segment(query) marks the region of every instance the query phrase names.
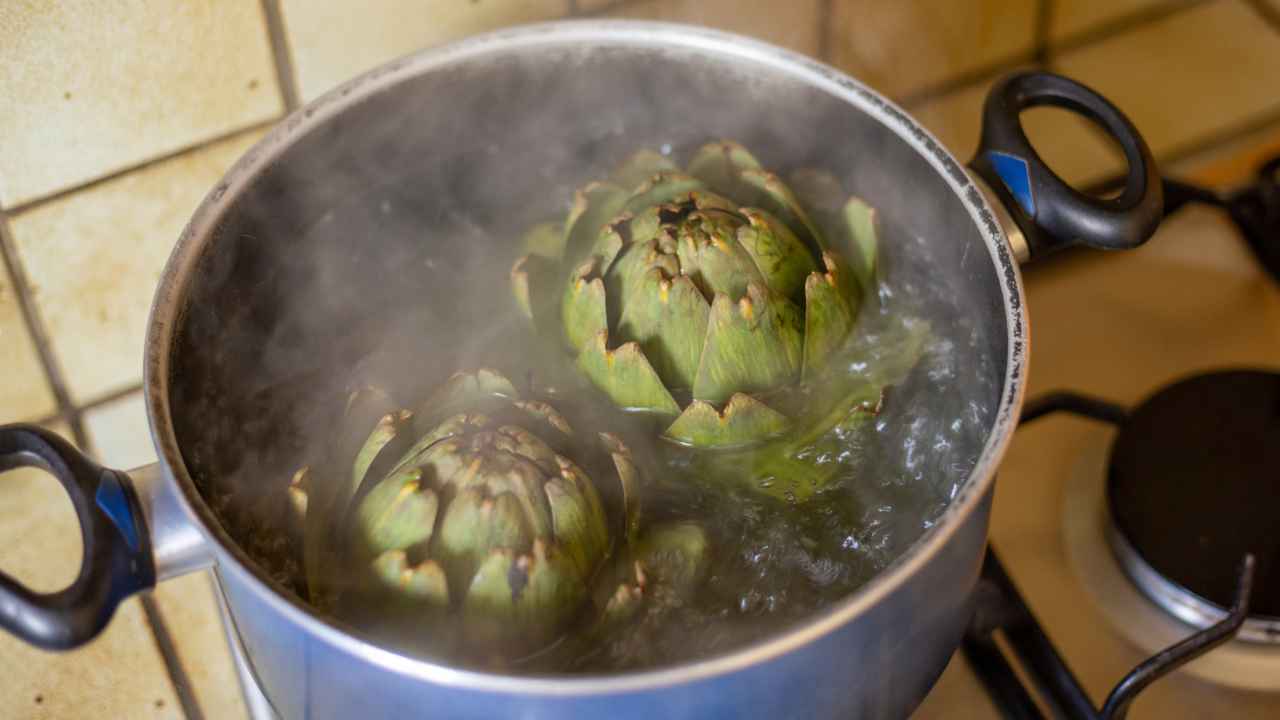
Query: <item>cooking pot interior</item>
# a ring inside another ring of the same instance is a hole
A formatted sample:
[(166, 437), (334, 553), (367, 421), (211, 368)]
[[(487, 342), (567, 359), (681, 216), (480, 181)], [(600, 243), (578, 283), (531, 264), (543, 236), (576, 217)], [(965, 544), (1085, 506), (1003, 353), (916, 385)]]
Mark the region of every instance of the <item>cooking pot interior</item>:
[[(1006, 319), (995, 265), (971, 216), (937, 168), (883, 119), (894, 110), (861, 108), (812, 82), (812, 76), (757, 50), (740, 54), (664, 41), (657, 35), (650, 41), (545, 42), (506, 47), (499, 42), (443, 62), (424, 55), (396, 73), (396, 80), (352, 88), (343, 111), (302, 120), (283, 152), (257, 169), (250, 183), (224, 208), (185, 288), (171, 356), (170, 396), (173, 424), (186, 468), (223, 527), (270, 575), (290, 589), (291, 562), (273, 553), (279, 533), (265, 532), (293, 471), (333, 426), (351, 383), (374, 382), (412, 399), (459, 368), (494, 364), (515, 373), (529, 348), (519, 347), (507, 276), (521, 234), (531, 223), (562, 217), (576, 186), (600, 176), (637, 148), (657, 148), (683, 162), (700, 143), (722, 138), (738, 139), (780, 174), (805, 166), (828, 170), (882, 213), (885, 283), (893, 294), (918, 296), (921, 311), (952, 358), (944, 392), (901, 393), (893, 423), (933, 414), (969, 423), (973, 442), (968, 462), (945, 459), (929, 466), (938, 492), (947, 497), (964, 483), (995, 417), (1006, 362)], [(924, 457), (941, 452), (936, 448), (916, 448)]]

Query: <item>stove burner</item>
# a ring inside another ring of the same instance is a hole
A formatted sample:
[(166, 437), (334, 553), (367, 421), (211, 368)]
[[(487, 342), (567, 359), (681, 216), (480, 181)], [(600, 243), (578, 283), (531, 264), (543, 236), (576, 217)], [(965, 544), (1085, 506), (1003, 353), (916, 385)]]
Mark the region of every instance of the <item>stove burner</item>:
[(1261, 642), (1280, 642), (1280, 373), (1257, 371), (1227, 371), (1195, 376), (1161, 390), (1128, 415), (1111, 450), (1107, 492), (1113, 524), (1111, 546), (1131, 579), (1156, 603), (1195, 627), (1206, 627), (1225, 617), (1235, 597), (1242, 557), (1251, 552), (1258, 559), (1250, 613), (1238, 637)]

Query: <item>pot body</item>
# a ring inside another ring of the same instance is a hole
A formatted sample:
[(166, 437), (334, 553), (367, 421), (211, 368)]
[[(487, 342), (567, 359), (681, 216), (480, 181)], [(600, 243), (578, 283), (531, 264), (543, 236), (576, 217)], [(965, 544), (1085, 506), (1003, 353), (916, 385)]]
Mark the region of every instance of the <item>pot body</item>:
[(394, 659), (371, 655), (300, 626), (275, 594), (265, 594), (234, 561), (217, 565), (217, 573), (239, 636), (261, 688), (280, 718), (378, 718), (431, 717), (483, 720), (512, 717), (535, 719), (612, 718), (617, 720), (770, 718), (804, 720), (815, 718), (903, 718), (922, 700), (958, 646), (970, 615), (971, 591), (977, 579), (985, 545), (992, 494), (989, 490), (957, 527), (949, 542), (917, 567), (909, 578), (867, 611), (787, 653), (749, 663), (737, 671), (673, 681), (651, 689), (622, 687), (551, 694), (538, 690), (501, 692), (443, 681), (434, 683), (396, 670)]
[[(970, 381), (988, 394), (989, 432), (971, 475), (958, 481), (954, 498), (936, 527), (854, 599), (812, 624), (724, 658), (629, 676), (503, 679), (409, 661), (319, 622), (265, 584), (229, 541), (213, 533), (219, 578), (246, 654), (268, 699), (283, 718), (405, 717), (429, 714), (461, 718), (727, 718), (904, 717), (922, 700), (961, 640), (985, 545), (994, 468), (1009, 436), (1020, 400), (1026, 344), (1019, 275), (1004, 232), (964, 170), (914, 122), (880, 97), (838, 73), (772, 47), (712, 32), (658, 25), (601, 23), (542, 26), (482, 37), (375, 71), (317, 101), (292, 135), (266, 140), (227, 180), (223, 219), (214, 211), (192, 221), (192, 239), (217, 232), (222, 243), (279, 232), (252, 219), (258, 214), (274, 226), (289, 209), (276, 204), (253, 210), (272, 174), (299, 207), (336, 207), (318, 226), (345, 228), (329, 235), (347, 238), (374, 224), (393, 237), (398, 224), (364, 210), (381, 205), (382, 192), (306, 183), (335, 173), (333, 157), (348, 154), (342, 172), (388, 153), (380, 168), (391, 175), (414, 150), (443, 164), (393, 181), (398, 187), (432, 187), (426, 195), (447, 195), (482, 219), (513, 208), (543, 206), (548, 182), (527, 177), (576, 177), (584, 158), (613, 145), (684, 148), (716, 135), (773, 151), (778, 165), (854, 168), (843, 180), (882, 212), (887, 233), (947, 270), (935, 275), (956, 301), (929, 319), (943, 332), (971, 345)], [(200, 349), (225, 341), (236, 321), (220, 318), (207, 338), (165, 340), (167, 326), (152, 333), (174, 365), (150, 367), (149, 377), (222, 377), (213, 388), (262, 371), (265, 355), (237, 368), (238, 356), (205, 362)], [(209, 421), (225, 413), (201, 394), (155, 384), (155, 398), (174, 418), (177, 438), (236, 433), (255, 419), (248, 415), (220, 430)], [(203, 274), (250, 285), (214, 257)], [(168, 271), (175, 278), (200, 272), (178, 252)], [(302, 221), (303, 231), (323, 256), (324, 231)], [(735, 87), (750, 99), (715, 105), (716, 97)], [(411, 233), (432, 221), (413, 216), (403, 224)], [(362, 313), (372, 301), (363, 296), (345, 300)], [(416, 119), (422, 126), (408, 130), (388, 118)], [(445, 264), (473, 266), (482, 261), (463, 255)], [(843, 139), (828, 148), (814, 139), (823, 133)], [(222, 304), (225, 290), (218, 288), (203, 304)], [(291, 296), (306, 295), (306, 280), (292, 283)], [(229, 251), (238, 259), (254, 255), (256, 246)], [(307, 307), (327, 307), (333, 300), (319, 295)], [(413, 326), (398, 334), (420, 333), (424, 319)], [(580, 112), (594, 108), (599, 119), (584, 119)], [(305, 362), (301, 351), (285, 365)], [(217, 529), (206, 516), (194, 522)]]

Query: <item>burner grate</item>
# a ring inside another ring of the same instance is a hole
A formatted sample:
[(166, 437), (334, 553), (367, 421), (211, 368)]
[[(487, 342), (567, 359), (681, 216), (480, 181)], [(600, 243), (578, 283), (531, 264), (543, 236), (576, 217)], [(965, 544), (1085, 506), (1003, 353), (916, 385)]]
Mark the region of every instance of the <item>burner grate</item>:
[[(1221, 618), (1140, 663), (1115, 686), (1100, 709), (1095, 706), (1036, 619), (1005, 570), (994, 549), (989, 547), (975, 597), (975, 613), (961, 649), (977, 675), (1007, 717), (1016, 720), (1031, 720), (1045, 717), (996, 640), (996, 632), (1002, 635), (1010, 652), (1030, 677), (1041, 701), (1049, 706), (1054, 715), (1075, 720), (1123, 720), (1137, 695), (1158, 679), (1237, 636), (1249, 616), (1249, 604), (1255, 576), (1255, 557), (1245, 553), (1236, 572), (1234, 600)], [(1121, 426), (1133, 416), (1121, 406), (1100, 399), (1069, 392), (1056, 392), (1027, 402), (1022, 417), (1023, 425), (1057, 412), (1063, 412)]]

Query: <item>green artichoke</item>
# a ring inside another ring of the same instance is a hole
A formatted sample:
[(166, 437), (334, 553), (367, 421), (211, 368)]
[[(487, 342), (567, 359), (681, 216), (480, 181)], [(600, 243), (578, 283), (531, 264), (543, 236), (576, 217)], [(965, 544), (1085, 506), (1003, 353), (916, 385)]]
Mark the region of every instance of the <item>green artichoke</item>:
[(779, 399), (794, 382), (819, 374), (850, 335), (863, 299), (871, 294), (876, 262), (876, 220), (874, 211), (858, 198), (842, 198), (831, 208), (832, 177), (816, 183), (817, 209), (836, 218), (836, 237), (827, 238), (791, 188), (766, 169), (740, 144), (726, 140), (701, 147), (682, 173), (667, 157), (646, 150), (634, 155), (606, 181), (591, 183), (577, 192), (564, 225), (539, 225), (525, 237), (526, 253), (512, 268), (513, 289), (520, 308), (539, 328), (558, 326), (581, 371), (618, 406), (668, 417), (666, 437), (692, 447), (740, 447), (786, 433), (795, 422)]
[[(456, 612), (463, 645), (474, 648), (529, 651), (559, 636), (591, 601), (596, 582), (613, 582), (612, 594), (631, 600), (643, 600), (643, 570), (637, 567), (631, 577), (612, 570), (611, 557), (630, 568), (632, 544), (638, 545), (637, 467), (625, 445), (615, 435), (600, 433), (597, 443), (581, 443), (564, 416), (546, 402), (523, 399), (507, 378), (491, 370), (457, 374), (427, 401), (424, 412), (387, 411), (345, 462), (349, 469), (317, 480), (318, 473), (307, 467), (295, 475), (288, 496), (296, 533), (301, 535), (310, 596), (322, 605), (389, 602), (412, 617), (435, 617)], [(387, 405), (385, 396), (367, 391), (353, 395), (347, 416), (369, 415), (351, 410), (363, 404)], [(596, 481), (609, 482), (621, 509), (611, 522)], [(677, 562), (699, 567), (701, 559), (681, 556)], [(621, 615), (603, 599), (600, 611)], [(682, 543), (701, 552), (706, 543)], [(349, 453), (339, 441), (334, 452)], [(582, 458), (590, 472), (572, 458)]]

